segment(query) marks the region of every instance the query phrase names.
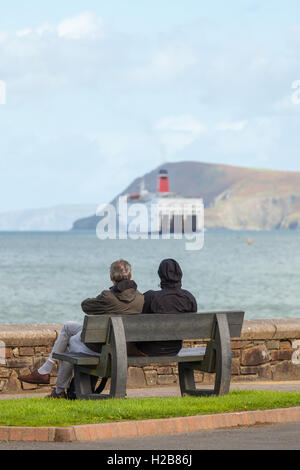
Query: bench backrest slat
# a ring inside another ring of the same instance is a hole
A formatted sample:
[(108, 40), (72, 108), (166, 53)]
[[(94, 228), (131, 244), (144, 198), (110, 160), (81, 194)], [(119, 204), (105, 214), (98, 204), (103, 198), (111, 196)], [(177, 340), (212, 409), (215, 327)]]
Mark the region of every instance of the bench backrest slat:
[[(244, 315), (243, 311), (236, 311), (234, 312), (221, 312), (173, 314), (150, 314), (122, 315), (126, 338), (128, 342), (164, 341), (192, 339), (205, 339), (211, 337), (214, 320), (216, 313), (227, 315), (230, 333), (231, 337), (240, 337)], [(84, 343), (106, 343), (109, 320), (112, 315), (102, 315), (100, 316), (86, 316), (85, 319), (81, 338)]]

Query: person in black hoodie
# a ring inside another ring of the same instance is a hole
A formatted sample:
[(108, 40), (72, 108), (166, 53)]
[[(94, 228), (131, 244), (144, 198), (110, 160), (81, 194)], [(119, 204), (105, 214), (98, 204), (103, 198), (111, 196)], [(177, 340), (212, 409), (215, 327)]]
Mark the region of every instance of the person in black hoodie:
[[(161, 291), (149, 291), (144, 294), (144, 302), (143, 313), (150, 313), (169, 314), (197, 312), (197, 302), (193, 295), (188, 291), (182, 289), (182, 271), (178, 262), (172, 259), (167, 259), (162, 261), (159, 267), (158, 272), (161, 282)], [(182, 347), (182, 341), (160, 341), (158, 342), (150, 342), (136, 343), (136, 347), (144, 354), (148, 356), (176, 355)]]

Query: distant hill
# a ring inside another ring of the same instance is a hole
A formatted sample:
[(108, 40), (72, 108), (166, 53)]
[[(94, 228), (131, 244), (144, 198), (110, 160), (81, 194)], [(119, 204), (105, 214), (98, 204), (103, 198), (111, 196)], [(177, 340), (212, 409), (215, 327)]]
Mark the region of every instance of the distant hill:
[[(294, 229), (300, 228), (300, 172), (293, 172), (253, 169), (224, 165), (193, 162), (181, 162), (177, 163), (168, 163), (137, 179), (120, 194), (134, 193), (138, 192), (143, 177), (147, 191), (155, 192), (157, 188), (157, 176), (160, 169), (167, 169), (170, 177), (171, 191), (186, 197), (200, 197), (204, 199), (205, 208), (205, 227), (210, 228), (225, 228), (233, 230), (258, 230), (281, 229), (285, 228)], [(75, 221), (74, 230), (95, 229), (99, 220), (98, 216), (92, 216)]]
[(80, 218), (85, 217), (96, 211), (97, 206), (89, 204), (90, 205), (65, 205), (48, 208), (37, 209), (0, 213), (0, 231), (66, 231), (71, 230), (75, 221)]

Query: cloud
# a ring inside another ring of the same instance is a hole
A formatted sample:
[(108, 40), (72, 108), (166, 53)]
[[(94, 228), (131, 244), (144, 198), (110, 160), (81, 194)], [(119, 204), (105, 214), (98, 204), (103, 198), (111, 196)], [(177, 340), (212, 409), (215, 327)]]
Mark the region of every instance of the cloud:
[(185, 114), (186, 115), (174, 116), (169, 116), (162, 119), (155, 126), (156, 130), (161, 131), (175, 131), (192, 133), (197, 135), (205, 131), (205, 126), (197, 119), (191, 115)]
[(85, 12), (76, 16), (68, 18), (64, 20), (58, 24), (57, 29), (58, 36), (63, 38), (72, 39), (93, 38), (102, 31), (102, 23), (101, 19), (97, 17), (90, 12)]
[(244, 130), (245, 126), (247, 125), (247, 121), (245, 119), (244, 121), (228, 122), (225, 121), (217, 125), (217, 130), (222, 131), (232, 131), (236, 132)]
[(33, 33), (33, 30), (29, 28), (25, 28), (27, 29), (23, 29), (16, 32), (16, 36), (21, 38), (25, 36), (29, 36), (28, 35)]
[(188, 114), (176, 116), (169, 116), (162, 119), (155, 125), (155, 130), (158, 134), (163, 149), (167, 156), (170, 156), (182, 150), (194, 142), (201, 134), (205, 132), (205, 126), (198, 119), (193, 116)]
[(163, 44), (159, 44), (158, 48), (150, 54), (146, 55), (146, 60), (142, 63), (132, 68), (130, 72), (130, 75), (133, 80), (143, 86), (151, 84), (152, 86), (169, 81), (182, 76), (190, 69), (197, 64), (197, 58), (193, 48), (189, 45), (179, 41), (171, 40)]
[[(84, 12), (73, 17), (67, 18), (56, 24), (45, 23), (34, 29), (26, 28), (13, 32), (0, 32), (0, 78), (7, 81), (10, 91), (10, 99), (17, 102), (25, 100), (30, 96), (38, 97), (42, 93), (49, 92), (54, 89), (61, 90), (66, 89), (72, 83), (74, 87), (85, 84), (97, 86), (99, 81), (105, 81), (110, 73), (114, 62), (114, 56), (117, 62), (119, 58), (116, 44), (105, 37), (102, 19), (90, 12)], [(111, 67), (106, 67), (108, 60)], [(102, 47), (106, 42), (106, 48)]]
[(5, 42), (6, 38), (6, 36), (7, 36), (5, 32), (1, 31), (0, 32), (0, 44)]
[[(300, 105), (293, 105), (291, 98), (293, 81), (300, 78), (300, 33), (287, 49), (283, 32), (275, 41), (263, 41), (268, 30), (258, 31), (255, 37), (238, 28), (223, 26), (183, 25), (170, 33), (165, 31), (160, 34), (123, 33), (109, 29), (99, 16), (91, 12), (83, 12), (52, 23), (44, 23), (35, 28), (30, 24), (14, 32), (0, 31), (0, 79), (7, 83), (8, 104), (0, 115), (1, 136), (0, 145), (3, 158), (0, 162), (3, 202), (10, 190), (10, 198), (21, 198), (15, 188), (21, 188), (25, 181), (34, 181), (34, 190), (24, 205), (33, 205), (37, 194), (44, 194), (44, 202), (50, 205), (63, 200), (66, 193), (70, 199), (78, 197), (82, 200), (108, 200), (125, 187), (131, 180), (167, 160), (183, 160), (190, 159), (250, 166), (258, 166), (299, 168), (298, 149), (300, 145), (299, 120)], [(52, 193), (59, 184), (59, 193)]]
[[(108, 29), (100, 17), (92, 12), (86, 11), (64, 19), (55, 24), (45, 23), (34, 29), (27, 27), (14, 33), (0, 32), (0, 77), (7, 80), (12, 94), (21, 89), (23, 94), (25, 87), (36, 95), (55, 83), (57, 77), (57, 88), (65, 89), (71, 82), (75, 86), (85, 84), (95, 90), (102, 85), (135, 93), (137, 88), (143, 92), (164, 92), (167, 96), (174, 92), (180, 92), (172, 98), (177, 101), (193, 94), (194, 107), (190, 100), (188, 111), (193, 113), (197, 104), (207, 108), (205, 113), (210, 113), (212, 109), (224, 110), (237, 122), (264, 112), (274, 112), (274, 103), (279, 103), (289, 91), (289, 84), (298, 76), (297, 72), (300, 58), (299, 50), (295, 48), (290, 51), (279, 51), (262, 43), (260, 49), (255, 42), (251, 42), (244, 36), (240, 40), (227, 38), (222, 30), (218, 32), (215, 26), (205, 29), (204, 35), (202, 23), (198, 28), (182, 28), (178, 31), (153, 38), (124, 34)], [(243, 108), (247, 110), (247, 116), (235, 116), (236, 111)], [(31, 90), (28, 76), (32, 81)]]

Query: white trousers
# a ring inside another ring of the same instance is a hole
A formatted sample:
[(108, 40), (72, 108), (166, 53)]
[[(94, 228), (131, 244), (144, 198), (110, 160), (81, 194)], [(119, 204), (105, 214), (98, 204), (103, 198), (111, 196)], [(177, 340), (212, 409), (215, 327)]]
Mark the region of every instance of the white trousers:
[[(53, 353), (62, 353), (67, 352), (76, 353), (80, 353), (96, 355), (96, 353), (88, 348), (81, 340), (82, 324), (77, 322), (67, 322), (63, 327), (59, 336), (55, 343), (49, 358), (53, 360)], [(56, 382), (56, 386), (60, 388), (69, 388), (73, 373), (73, 365), (64, 361), (60, 362), (59, 370)]]

